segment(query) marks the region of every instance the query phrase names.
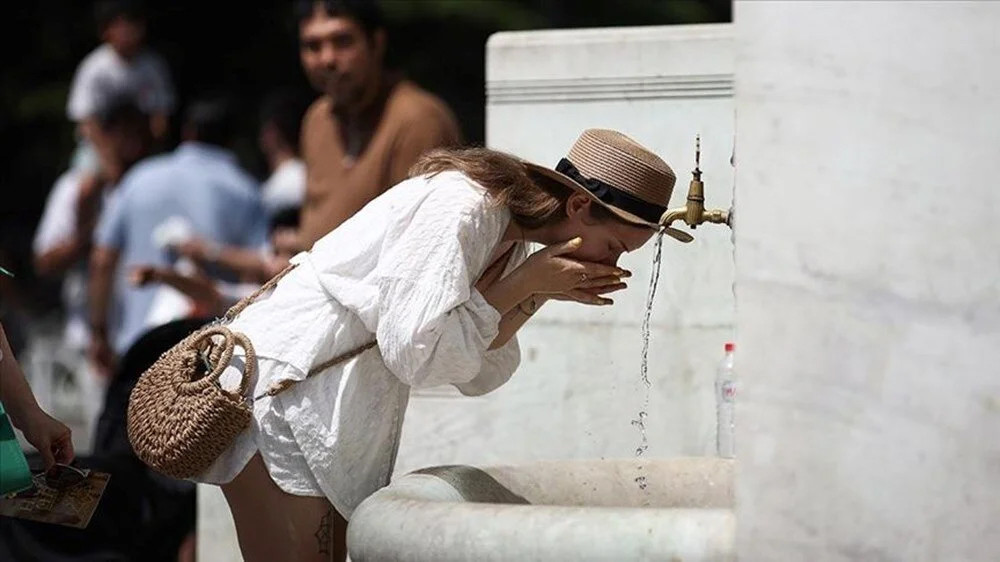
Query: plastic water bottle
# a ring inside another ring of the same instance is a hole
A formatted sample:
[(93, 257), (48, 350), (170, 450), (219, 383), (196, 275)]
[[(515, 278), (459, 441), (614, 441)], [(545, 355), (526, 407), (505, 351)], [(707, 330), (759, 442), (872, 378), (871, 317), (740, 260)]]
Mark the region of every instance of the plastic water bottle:
[(725, 345), (725, 355), (717, 370), (715, 385), (717, 412), (717, 455), (726, 458), (733, 458), (735, 453), (734, 438), (734, 404), (736, 392), (736, 381), (734, 367), (734, 343), (728, 341)]

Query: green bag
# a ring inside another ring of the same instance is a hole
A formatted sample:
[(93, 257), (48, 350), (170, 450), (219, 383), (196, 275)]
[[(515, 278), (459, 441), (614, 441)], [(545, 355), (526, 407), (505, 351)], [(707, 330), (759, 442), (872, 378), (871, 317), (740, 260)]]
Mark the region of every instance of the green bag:
[(0, 496), (16, 493), (28, 489), (32, 486), (32, 477), (25, 456), (17, 439), (12, 426), (1, 402), (0, 403)]

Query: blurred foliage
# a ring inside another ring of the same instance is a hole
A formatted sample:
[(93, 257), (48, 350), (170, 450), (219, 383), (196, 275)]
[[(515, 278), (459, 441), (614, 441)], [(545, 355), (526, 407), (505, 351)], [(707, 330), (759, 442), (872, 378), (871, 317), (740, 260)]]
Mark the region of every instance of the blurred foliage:
[[(90, 1), (75, 0), (39, 0), (9, 5), (0, 21), (7, 46), (0, 91), (0, 133), (3, 139), (0, 211), (0, 252), (5, 264), (31, 285), (30, 240), (51, 184), (65, 168), (74, 147), (73, 128), (65, 116), (66, 95), (76, 66), (98, 43)], [(389, 63), (446, 100), (457, 113), (468, 142), (482, 143), (484, 122), (485, 42), (492, 33), (504, 30), (673, 24), (731, 21), (730, 0), (382, 0), (389, 24)], [(243, 141), (238, 149), (241, 159), (255, 174), (263, 175), (263, 163), (256, 151), (257, 104), (263, 95), (276, 88), (287, 88), (312, 96), (298, 63), (297, 28), (288, 2), (213, 2), (202, 0), (147, 0), (150, 46), (166, 57), (182, 103), (201, 92), (226, 92), (239, 97), (245, 117), (242, 127)], [(51, 287), (38, 287), (30, 299), (51, 293)]]

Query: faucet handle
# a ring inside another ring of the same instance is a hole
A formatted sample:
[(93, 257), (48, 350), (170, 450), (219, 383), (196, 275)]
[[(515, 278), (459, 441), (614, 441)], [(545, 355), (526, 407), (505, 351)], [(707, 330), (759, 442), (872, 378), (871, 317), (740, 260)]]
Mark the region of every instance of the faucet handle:
[(683, 220), (686, 213), (686, 207), (671, 209), (664, 212), (658, 222), (660, 227), (663, 232), (668, 232), (674, 238), (685, 243), (691, 242), (694, 238), (688, 233), (671, 227), (672, 223), (679, 220)]
[(694, 237), (690, 234), (684, 231), (674, 228), (667, 226), (663, 226), (663, 231), (682, 243), (689, 243), (693, 241)]

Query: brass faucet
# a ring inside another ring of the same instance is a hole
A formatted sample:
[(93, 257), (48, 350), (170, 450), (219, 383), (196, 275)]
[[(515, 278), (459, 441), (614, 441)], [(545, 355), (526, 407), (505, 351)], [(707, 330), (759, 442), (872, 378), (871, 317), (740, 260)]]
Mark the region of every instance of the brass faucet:
[[(700, 159), (700, 134), (696, 139), (696, 166), (692, 173), (693, 177), (690, 183), (686, 206), (667, 210), (662, 216), (659, 222), (661, 227), (668, 227), (677, 220), (682, 220), (692, 229), (696, 229), (698, 225), (706, 222), (730, 225), (730, 212), (720, 209), (706, 210), (704, 204), (704, 185), (701, 180)], [(692, 241), (693, 237), (686, 241)]]

